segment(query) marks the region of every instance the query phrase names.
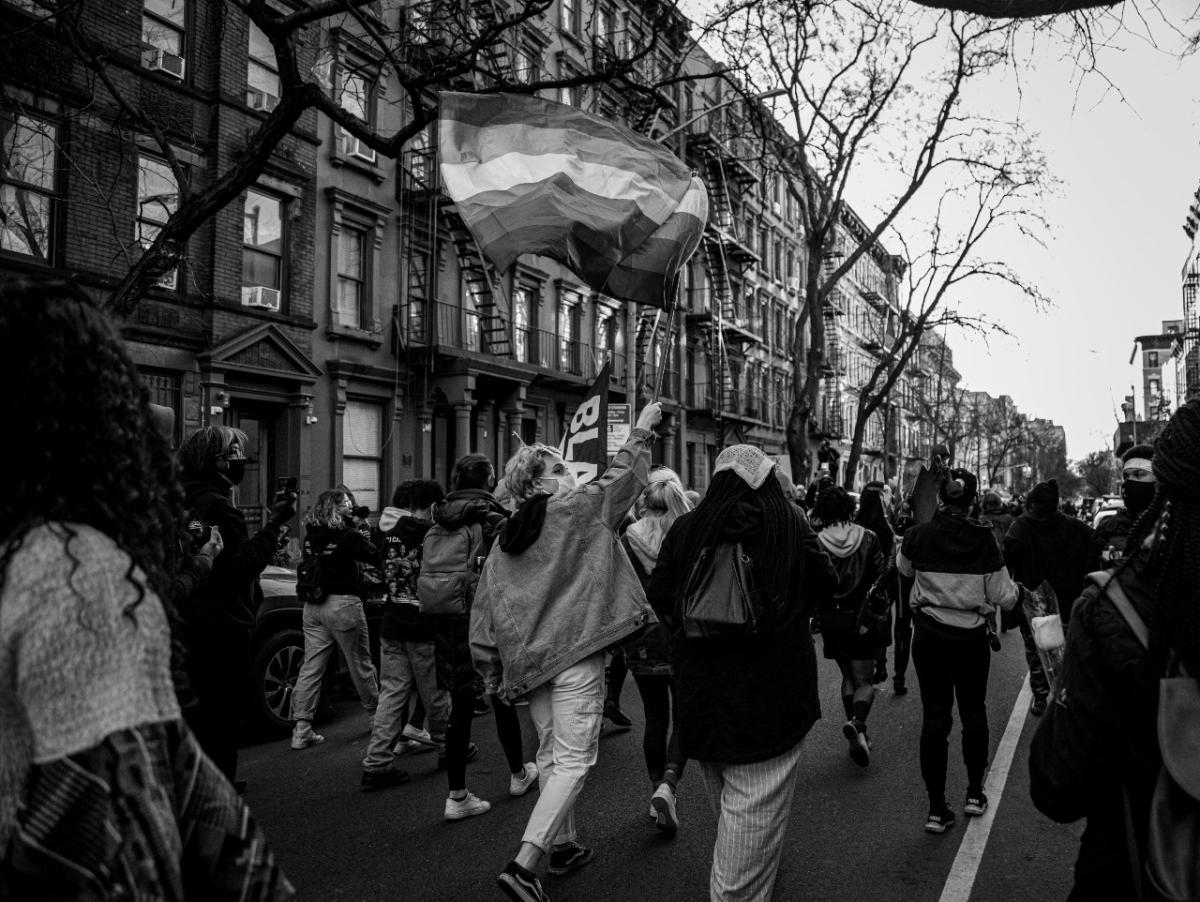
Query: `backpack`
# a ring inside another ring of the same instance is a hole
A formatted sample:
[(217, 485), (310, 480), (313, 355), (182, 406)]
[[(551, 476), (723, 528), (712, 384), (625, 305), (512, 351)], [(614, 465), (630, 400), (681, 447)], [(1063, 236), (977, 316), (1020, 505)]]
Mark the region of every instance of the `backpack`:
[(306, 539), (304, 545), (305, 556), (297, 568), (296, 594), (298, 599), (303, 603), (319, 604), (324, 601), (327, 595), (323, 588), (323, 559), (334, 551), (340, 540), (327, 543), (319, 552), (314, 552), (311, 543)]
[(469, 614), (486, 551), (482, 525), (478, 523), (464, 524), (450, 529), (435, 522), (427, 532), (422, 543), (421, 566), (417, 581), (417, 593), (420, 613), (435, 616)]
[(679, 607), (679, 621), (685, 637), (691, 639), (702, 639), (755, 636), (763, 629), (766, 609), (763, 592), (757, 587), (752, 560), (745, 552), (740, 543), (721, 543), (713, 548), (702, 549), (686, 580)]
[[(1157, 719), (1157, 734), (1162, 764), (1151, 799), (1145, 858), (1141, 872), (1145, 881), (1164, 899), (1173, 902), (1200, 899), (1200, 681), (1189, 675), (1172, 652), (1166, 675), (1160, 679)], [(1090, 578), (1099, 584), (1144, 647), (1148, 647), (1149, 634), (1146, 625), (1128, 599), (1119, 583), (1106, 572), (1091, 574)], [(1125, 796), (1127, 830), (1132, 830), (1132, 812)], [(1131, 841), (1131, 854), (1136, 864), (1136, 850)]]

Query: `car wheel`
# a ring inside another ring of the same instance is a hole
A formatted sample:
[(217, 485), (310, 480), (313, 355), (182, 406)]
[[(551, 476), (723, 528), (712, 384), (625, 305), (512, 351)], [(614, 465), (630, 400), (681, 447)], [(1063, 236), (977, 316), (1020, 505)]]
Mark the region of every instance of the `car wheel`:
[(297, 677), (304, 659), (304, 639), (302, 631), (297, 629), (284, 629), (268, 638), (261, 646), (252, 663), (251, 682), (253, 697), (253, 711), (257, 720), (265, 726), (280, 731), (289, 729), (292, 699)]

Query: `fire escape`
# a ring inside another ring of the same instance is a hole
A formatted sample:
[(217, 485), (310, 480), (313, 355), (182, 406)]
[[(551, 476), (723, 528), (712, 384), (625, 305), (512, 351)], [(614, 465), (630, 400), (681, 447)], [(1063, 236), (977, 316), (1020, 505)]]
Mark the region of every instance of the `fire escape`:
[(1200, 254), (1196, 254), (1190, 261), (1185, 271), (1183, 283), (1183, 300), (1184, 316), (1183, 353), (1186, 397), (1191, 398), (1200, 395), (1200, 312), (1197, 308), (1198, 296), (1200, 292)]
[[(845, 300), (841, 288), (835, 284), (825, 300), (822, 311), (825, 339), (824, 355), (822, 363), (821, 417), (815, 428), (819, 437), (839, 439), (845, 436), (846, 426), (844, 420), (842, 382), (846, 374), (846, 354), (838, 318), (845, 314)], [(823, 262), (826, 280), (837, 268), (842, 254), (835, 251), (827, 254)]]

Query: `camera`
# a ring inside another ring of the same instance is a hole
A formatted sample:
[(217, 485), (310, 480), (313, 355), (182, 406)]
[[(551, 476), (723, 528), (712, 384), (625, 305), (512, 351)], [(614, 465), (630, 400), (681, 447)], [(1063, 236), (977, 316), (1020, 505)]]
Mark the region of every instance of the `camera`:
[(212, 527), (195, 512), (189, 512), (185, 525), (185, 530), (191, 539), (193, 552), (200, 550), (209, 540), (211, 536)]
[(991, 624), (987, 622), (986, 627), (986, 632), (989, 645), (992, 651), (997, 653), (1002, 650), (1002, 646), (1001, 641), (995, 630)]
[(352, 508), (352, 513), (355, 518), (362, 519), (367, 519), (370, 515), (370, 508), (366, 506), (360, 506)]

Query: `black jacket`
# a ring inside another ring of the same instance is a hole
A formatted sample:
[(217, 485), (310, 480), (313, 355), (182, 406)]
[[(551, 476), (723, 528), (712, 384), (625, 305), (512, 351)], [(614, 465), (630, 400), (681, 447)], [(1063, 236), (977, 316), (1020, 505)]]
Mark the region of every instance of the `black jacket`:
[[(1125, 837), (1122, 786), (1128, 788), (1138, 842), (1144, 844), (1150, 799), (1161, 762), (1156, 735), (1158, 676), (1150, 671), (1144, 649), (1121, 614), (1093, 583), (1074, 604), (1074, 614), (1068, 634), (1063, 671), (1056, 685), (1049, 710), (1040, 722), (1030, 749), (1030, 793), (1036, 808), (1059, 823), (1088, 818), (1075, 870), (1076, 885), (1072, 900), (1134, 899), (1135, 895)], [(1127, 566), (1116, 575), (1134, 607), (1148, 623), (1153, 617), (1152, 587)]]
[(1099, 568), (1091, 528), (1077, 519), (1056, 512), (1044, 519), (1025, 514), (1015, 519), (1003, 543), (1004, 562), (1015, 580), (1031, 590), (1036, 590), (1044, 580), (1049, 583), (1057, 598), (1063, 623), (1070, 621), (1072, 603), (1081, 593), (1086, 575)]
[(336, 529), (320, 526), (307, 527), (302, 548), (303, 559), (307, 559), (316, 554), (324, 554), (320, 567), (322, 591), (327, 595), (356, 595), (362, 598), (362, 584), (358, 577), (357, 563), (366, 564), (373, 568), (378, 567), (378, 551), (367, 537), (351, 526), (346, 526)]
[(186, 507), (196, 513), (209, 525), (219, 528), (225, 546), (214, 562), (209, 580), (196, 591), (180, 612), (186, 622), (232, 625), (249, 629), (255, 623), (259, 596), (258, 579), (263, 570), (271, 561), (279, 540), (279, 528), (273, 523), (269, 523), (250, 539), (244, 516), (230, 501), (230, 484), (219, 476), (215, 475), (207, 479), (190, 482), (185, 485)]
[[(745, 763), (765, 760), (783, 754), (800, 742), (820, 715), (816, 658), (808, 622), (814, 601), (837, 583), (832, 566), (805, 517), (797, 511), (801, 547), (797, 549), (782, 612), (766, 635), (742, 639), (688, 640), (679, 628), (675, 629), (673, 651), (681, 750), (688, 758), (714, 762)], [(676, 612), (677, 594), (694, 562), (686, 556), (694, 513), (681, 515), (664, 539), (647, 596), (656, 612), (670, 616)], [(725, 529), (730, 540), (740, 541), (748, 555), (757, 560), (762, 551), (763, 527), (757, 508), (748, 504), (736, 509)]]

